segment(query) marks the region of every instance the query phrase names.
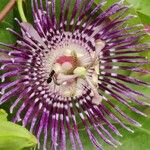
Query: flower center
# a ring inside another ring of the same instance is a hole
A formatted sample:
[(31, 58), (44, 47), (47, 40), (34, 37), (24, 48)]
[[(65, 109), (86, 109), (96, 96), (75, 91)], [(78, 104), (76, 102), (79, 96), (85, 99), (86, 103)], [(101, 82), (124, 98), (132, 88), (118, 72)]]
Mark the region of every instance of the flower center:
[(64, 50), (65, 55), (60, 55), (62, 56), (58, 57), (54, 63), (53, 67), (54, 73), (55, 71), (54, 77), (53, 79), (56, 84), (59, 85), (64, 84), (68, 85), (69, 84), (70, 86), (71, 82), (73, 84), (78, 78), (82, 78), (86, 75), (87, 71), (87, 66), (84, 67), (80, 62), (80, 60), (78, 56), (78, 53), (75, 51), (71, 50), (67, 51), (69, 50), (65, 51)]
[[(76, 41), (72, 39), (70, 39), (70, 41), (64, 39), (54, 47), (52, 49), (49, 53), (45, 55), (44, 64), (45, 72), (47, 72), (47, 81), (49, 88), (60, 94), (61, 96), (68, 97), (80, 96), (84, 90), (83, 88), (85, 84), (91, 88), (92, 88), (95, 96), (98, 96), (97, 90), (96, 90), (98, 85), (99, 65), (97, 51), (94, 51), (89, 48), (86, 43), (79, 43), (79, 41)], [(99, 46), (98, 49), (100, 49)]]

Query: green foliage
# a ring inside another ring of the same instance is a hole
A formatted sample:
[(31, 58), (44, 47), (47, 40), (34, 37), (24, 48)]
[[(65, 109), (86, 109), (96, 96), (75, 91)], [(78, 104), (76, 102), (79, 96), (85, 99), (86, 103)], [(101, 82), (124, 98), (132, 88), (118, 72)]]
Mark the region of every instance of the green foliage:
[(35, 147), (37, 143), (37, 141), (35, 137), (26, 129), (23, 127), (19, 125), (17, 125), (11, 122), (7, 121), (7, 115), (5, 111), (4, 110), (0, 110), (0, 150), (23, 150), (24, 148), (28, 148)]
[[(130, 125), (128, 123), (127, 125), (135, 131), (135, 133), (131, 133), (127, 131), (121, 127), (119, 125), (115, 124), (118, 129), (123, 136), (122, 138), (118, 137), (115, 135), (114, 134), (114, 138), (119, 139), (117, 140), (123, 144), (116, 149), (117, 150), (149, 150), (150, 144), (150, 125), (149, 127), (150, 122), (150, 118), (142, 118), (143, 126), (142, 128), (138, 128)], [(87, 133), (86, 134), (85, 130), (84, 130), (80, 131), (81, 138), (85, 149), (86, 150), (94, 150), (96, 149), (92, 147), (94, 146), (89, 141)], [(99, 137), (96, 132), (94, 132), (96, 136), (97, 137), (99, 142), (102, 143), (104, 149), (107, 150), (113, 150), (115, 149), (111, 147), (104, 143)], [(112, 131), (109, 130), (109, 132), (113, 135)], [(69, 150), (72, 148), (68, 146), (68, 150)]]
[(7, 149), (16, 150), (24, 150), (22, 149), (29, 147), (27, 148), (34, 147), (37, 143), (36, 138), (27, 130), (24, 128), (18, 125), (14, 124), (11, 122), (1, 121), (0, 124), (0, 149), (3, 150), (9, 150)]
[[(14, 16), (15, 17), (19, 15), (16, 15), (16, 8), (14, 8), (7, 16), (0, 24), (0, 40), (1, 42), (14, 43), (16, 39), (15, 36), (14, 36), (10, 33), (7, 31), (6, 32), (6, 28), (9, 28), (7, 27), (14, 29), (16, 24), (14, 20)], [(0, 11), (3, 9), (9, 0), (1, 0), (0, 3)]]
[(6, 112), (4, 111), (6, 110), (0, 109), (0, 121), (7, 121), (7, 116), (8, 116)]
[(127, 3), (133, 4), (133, 8), (138, 12), (140, 17), (142, 21), (142, 22), (150, 24), (150, 20), (149, 22), (150, 18), (150, 1), (148, 0), (126, 0), (129, 2)]

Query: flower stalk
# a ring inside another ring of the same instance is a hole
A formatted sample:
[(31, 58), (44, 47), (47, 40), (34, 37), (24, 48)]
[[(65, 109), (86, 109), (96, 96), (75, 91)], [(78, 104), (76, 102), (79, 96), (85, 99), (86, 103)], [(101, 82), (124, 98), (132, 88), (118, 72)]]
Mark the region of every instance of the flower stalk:
[(23, 0), (17, 0), (18, 9), (21, 19), (23, 22), (27, 22), (27, 21), (23, 8)]
[(8, 3), (0, 13), (0, 23), (12, 9), (15, 5), (16, 1), (17, 0), (10, 0)]

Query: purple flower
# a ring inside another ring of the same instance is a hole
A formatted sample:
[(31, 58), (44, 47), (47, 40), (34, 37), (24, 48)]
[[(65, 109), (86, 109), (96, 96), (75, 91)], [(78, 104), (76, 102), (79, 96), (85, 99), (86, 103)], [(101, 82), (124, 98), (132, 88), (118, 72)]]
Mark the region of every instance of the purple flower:
[[(131, 118), (122, 111), (117, 104), (120, 103), (138, 114), (145, 116), (146, 115), (129, 104), (129, 100), (139, 105), (149, 105), (148, 103), (138, 100), (138, 97), (147, 97), (143, 94), (130, 88), (127, 83), (142, 86), (149, 86), (149, 84), (124, 74), (123, 71), (132, 71), (142, 73), (149, 73), (140, 67), (150, 62), (140, 55), (140, 53), (149, 50), (149, 44), (138, 44), (139, 39), (143, 36), (139, 25), (128, 27), (124, 25), (126, 21), (134, 17), (133, 15), (125, 15), (129, 7), (122, 5), (122, 1), (114, 4), (109, 8), (102, 12), (102, 8), (107, 1), (100, 2), (96, 7), (93, 0), (76, 0), (72, 9), (71, 4), (74, 3), (70, 0), (60, 0), (61, 4), (59, 10), (56, 9), (56, 0), (51, 1), (46, 0), (42, 3), (38, 4), (37, 0), (32, 0), (32, 7), (34, 19), (34, 26), (25, 22), (20, 22), (17, 20), (21, 30), (21, 34), (17, 33), (11, 29), (7, 29), (17, 36), (19, 40), (15, 46), (8, 44), (0, 43), (8, 49), (0, 49), (1, 53), (6, 55), (0, 59), (2, 73), (0, 76), (2, 83), (0, 84), (1, 94), (0, 103), (2, 104), (11, 100), (14, 96), (16, 99), (12, 104), (10, 108), (11, 114), (15, 108), (17, 112), (13, 120), (15, 122), (22, 121), (23, 126), (27, 126), (36, 135), (40, 144), (41, 135), (44, 135), (43, 149), (55, 149), (66, 150), (66, 136), (69, 135), (72, 148), (74, 150), (78, 149), (83, 150), (83, 146), (80, 138), (76, 119), (80, 118), (86, 130), (90, 140), (98, 150), (103, 148), (93, 133), (90, 127), (92, 126), (99, 136), (107, 143), (115, 147), (120, 143), (114, 139), (107, 129), (105, 128), (104, 124), (117, 135), (121, 136), (121, 134), (111, 122), (115, 122), (119, 124), (127, 130), (133, 132), (131, 129), (122, 122), (121, 118), (125, 119), (136, 126), (141, 126), (139, 123)], [(113, 16), (113, 19), (109, 19)]]

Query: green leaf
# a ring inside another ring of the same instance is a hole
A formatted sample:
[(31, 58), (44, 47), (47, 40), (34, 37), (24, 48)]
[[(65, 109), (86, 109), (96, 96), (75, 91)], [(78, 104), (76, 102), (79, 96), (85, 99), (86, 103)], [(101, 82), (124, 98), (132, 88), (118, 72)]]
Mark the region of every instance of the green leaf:
[[(134, 133), (130, 133), (125, 130), (118, 125), (117, 126), (117, 127), (122, 134), (123, 134), (123, 138), (119, 138), (121, 143), (123, 144), (117, 148), (119, 149), (116, 150), (129, 150), (127, 149), (134, 150), (149, 150), (150, 144), (148, 141), (150, 140), (150, 128), (149, 123), (150, 125), (150, 119), (148, 118), (146, 118), (143, 123), (143, 127), (139, 128), (131, 126), (128, 127), (130, 127), (136, 132)], [(107, 146), (105, 146), (105, 150), (109, 150), (111, 149)]]
[(150, 25), (150, 17), (143, 14), (139, 12), (138, 13), (138, 14), (143, 24)]
[(23, 150), (25, 148), (29, 148), (34, 147), (37, 143), (37, 141), (35, 137), (25, 128), (19, 125), (17, 125), (11, 122), (7, 121), (7, 114), (4, 110), (0, 109), (0, 150)]
[[(17, 15), (16, 14), (16, 6), (5, 18), (1, 23), (0, 21), (0, 41), (3, 42), (11, 43), (15, 42), (16, 39), (14, 35), (13, 35), (7, 31), (6, 32), (6, 28), (9, 28), (7, 27), (14, 29), (16, 28), (16, 24), (14, 20), (14, 19)], [(8, 2), (10, 0), (1, 0), (0, 3), (0, 11), (3, 9)]]
[(4, 121), (0, 121), (0, 150), (24, 150), (22, 149), (27, 148), (34, 147), (37, 143), (37, 141), (35, 137), (26, 129), (22, 127), (11, 122)]
[[(112, 131), (108, 130), (114, 137), (114, 138), (119, 139), (117, 140), (123, 144), (116, 149), (117, 150), (149, 150), (150, 144), (150, 125), (149, 127), (150, 122), (150, 118), (142, 118), (140, 122), (142, 122), (143, 126), (141, 128), (137, 127), (136, 127), (132, 125), (127, 124), (127, 125), (136, 132), (132, 133), (131, 133), (127, 131), (121, 127), (117, 124), (115, 124), (115, 125), (120, 132), (123, 136), (124, 137), (119, 137), (113, 134)], [(95, 150), (95, 149), (89, 139), (87, 134), (85, 130), (81, 130), (80, 133), (81, 138), (84, 148), (84, 149), (89, 150)], [(111, 147), (104, 142), (103, 141), (93, 129), (91, 129), (98, 140), (102, 145), (105, 150), (113, 150), (115, 149)], [(68, 145), (68, 149), (71, 149), (71, 145)]]
[(134, 9), (135, 9), (139, 16), (143, 24), (147, 24), (150, 25), (150, 11), (149, 7), (150, 5), (150, 1), (148, 0), (127, 0), (128, 2), (128, 3), (132, 4)]
[(133, 8), (138, 12), (142, 13), (143, 14), (150, 17), (150, 6), (149, 8), (150, 4), (150, 1), (148, 0), (126, 0), (131, 4), (133, 4)]
[(0, 109), (0, 121), (7, 121), (7, 116), (8, 116), (6, 112), (4, 111), (6, 110)]

